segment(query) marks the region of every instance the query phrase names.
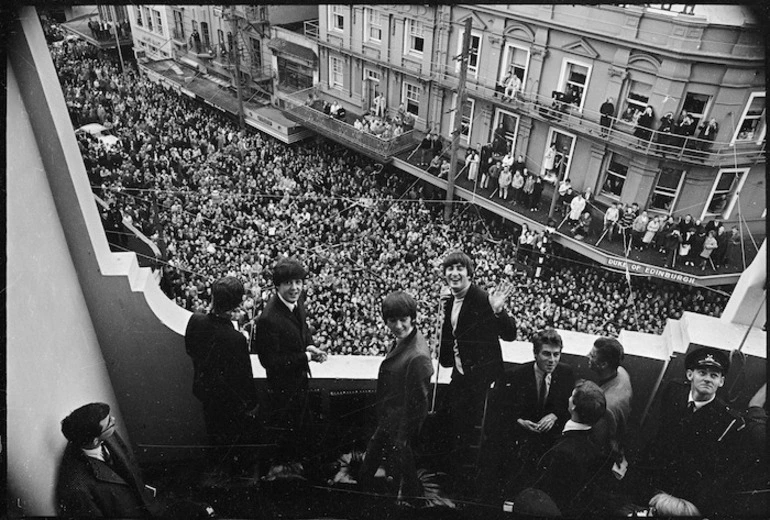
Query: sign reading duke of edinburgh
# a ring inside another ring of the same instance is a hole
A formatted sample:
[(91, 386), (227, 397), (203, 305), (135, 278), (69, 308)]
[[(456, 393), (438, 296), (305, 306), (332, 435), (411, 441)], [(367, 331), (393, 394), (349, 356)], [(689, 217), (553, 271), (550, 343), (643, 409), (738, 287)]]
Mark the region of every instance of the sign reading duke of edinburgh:
[(661, 268), (633, 262), (628, 262), (624, 260), (615, 258), (607, 258), (607, 265), (625, 270), (627, 265), (630, 273), (637, 275), (653, 276), (681, 283), (693, 285), (697, 285), (695, 277)]

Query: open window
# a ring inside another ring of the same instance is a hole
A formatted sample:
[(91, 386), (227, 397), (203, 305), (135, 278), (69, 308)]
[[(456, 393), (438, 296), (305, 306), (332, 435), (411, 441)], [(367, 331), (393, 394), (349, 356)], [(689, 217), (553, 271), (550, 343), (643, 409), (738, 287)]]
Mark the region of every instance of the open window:
[(765, 93), (759, 92), (752, 93), (736, 126), (736, 130), (732, 140), (733, 143), (738, 142), (752, 142), (759, 143), (764, 139), (766, 130), (766, 108), (765, 110), (766, 97)]
[(729, 218), (739, 196), (740, 191), (745, 181), (749, 168), (730, 168), (720, 170), (714, 183), (707, 203), (701, 216), (701, 220), (710, 217), (725, 219)]

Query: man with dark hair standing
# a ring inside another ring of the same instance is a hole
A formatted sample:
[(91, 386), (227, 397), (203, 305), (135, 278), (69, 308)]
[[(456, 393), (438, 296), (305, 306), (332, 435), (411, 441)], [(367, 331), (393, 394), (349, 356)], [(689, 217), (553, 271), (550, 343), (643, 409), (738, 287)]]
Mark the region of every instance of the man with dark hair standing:
[(567, 516), (578, 516), (584, 513), (590, 504), (592, 492), (591, 487), (600, 469), (608, 460), (599, 447), (592, 442), (591, 435), (592, 427), (605, 415), (605, 396), (602, 390), (592, 381), (578, 381), (568, 400), (569, 419), (564, 426), (559, 441), (539, 459), (531, 486), (544, 492), (555, 502), (561, 513)]
[(377, 429), (368, 444), (360, 475), (361, 482), (365, 489), (371, 489), (375, 473), (383, 460), (388, 476), (393, 478), (394, 489), (407, 501), (412, 497), (422, 496), (422, 492), (415, 465), (412, 446), (428, 413), (431, 377), (433, 373), (429, 349), (424, 337), (415, 326), (417, 303), (410, 295), (402, 291), (397, 291), (387, 295), (382, 304), (382, 316), (395, 341), (380, 366), (377, 384)]
[(75, 410), (62, 421), (61, 429), (68, 442), (60, 468), (57, 489), (57, 497), (61, 515), (71, 518), (93, 517), (112, 518), (147, 518), (159, 516), (162, 508), (153, 500), (153, 496), (145, 486), (133, 456), (115, 428), (115, 419), (110, 413), (110, 405), (103, 403), (90, 403)]
[(687, 382), (671, 381), (661, 394), (660, 420), (657, 435), (650, 441), (637, 467), (646, 480), (641, 486), (642, 494), (653, 495), (648, 504), (657, 509), (659, 516), (694, 516), (711, 515), (727, 499), (725, 479), (731, 474), (728, 470), (731, 453), (743, 424), (740, 414), (730, 409), (716, 394), (718, 389), (723, 386), (730, 363), (728, 355), (722, 350), (711, 347), (702, 347), (687, 354), (685, 361)]
[(282, 258), (275, 265), (272, 274), (276, 294), (271, 297), (256, 322), (255, 349), (266, 372), (268, 387), (272, 391), (271, 402), (272, 424), (286, 432), (279, 441), (283, 463), (291, 463), (293, 472), (302, 473), (305, 469), (297, 464), (308, 452), (310, 448), (307, 444), (307, 429), (309, 425), (308, 390), (309, 361), (324, 362), (327, 354), (314, 345), (306, 320), (307, 316), (303, 290), (307, 273), (303, 265), (293, 258)]
[(501, 285), (488, 293), (470, 281), (473, 275), (473, 263), (467, 255), (461, 252), (452, 252), (444, 260), (441, 268), (453, 296), (445, 302), (439, 359), (441, 366), (452, 368), (449, 403), (454, 444), (451, 459), (453, 481), (457, 492), (470, 490), (476, 469), (471, 447), (479, 442), (476, 427), (480, 424), (487, 390), (490, 383), (502, 374), (503, 366), (500, 339), (511, 341), (516, 338), (516, 324), (503, 307), (511, 291), (511, 285)]
[(484, 477), (489, 483), (490, 498), (498, 498), (494, 494), (507, 487), (506, 482), (516, 483), (524, 475), (530, 474), (536, 462), (558, 439), (564, 425), (569, 418), (568, 401), (575, 383), (573, 371), (570, 366), (560, 362), (562, 339), (555, 330), (550, 328), (535, 333), (532, 338), (534, 360), (504, 374), (496, 383), (488, 404), (485, 446), (483, 453)]
[[(188, 323), (185, 335), (185, 347), (193, 362), (194, 373), (193, 394), (202, 402), (206, 427), (211, 445), (227, 447), (227, 456), (212, 451), (210, 463), (217, 465), (211, 468), (216, 472), (224, 471), (232, 476), (236, 472), (247, 471), (251, 468), (234, 467), (237, 453), (230, 448), (235, 445), (254, 443), (254, 426), (257, 404), (257, 398), (246, 337), (234, 328), (232, 321), (233, 312), (240, 306), (244, 292), (244, 286), (240, 280), (229, 275), (214, 282), (212, 286), (212, 305), (208, 314), (194, 313)], [(246, 464), (242, 456), (240, 464)]]
[(599, 386), (605, 393), (607, 414), (594, 428), (597, 440), (606, 440), (617, 464), (621, 464), (624, 457), (623, 439), (631, 413), (631, 405), (633, 393), (630, 377), (627, 371), (620, 365), (623, 359), (624, 353), (623, 347), (617, 339), (605, 337), (600, 337), (594, 343), (593, 347), (587, 356), (589, 367), (597, 376)]

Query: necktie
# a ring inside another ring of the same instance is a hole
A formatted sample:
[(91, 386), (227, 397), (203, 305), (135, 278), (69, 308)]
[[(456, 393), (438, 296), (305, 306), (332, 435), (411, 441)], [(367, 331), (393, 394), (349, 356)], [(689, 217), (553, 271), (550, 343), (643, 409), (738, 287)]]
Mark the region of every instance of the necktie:
[(104, 459), (105, 463), (106, 463), (111, 466), (112, 466), (113, 461), (110, 453), (106, 446), (107, 445), (102, 444), (102, 455)]
[(295, 306), (292, 312), (299, 322), (301, 323), (301, 320), (299, 311), (298, 306)]
[(694, 413), (696, 411), (695, 402), (693, 401), (689, 401), (688, 404), (688, 409), (690, 413)]
[(542, 410), (544, 406), (546, 398), (546, 375), (543, 375), (540, 379), (540, 384), (538, 396), (538, 407)]

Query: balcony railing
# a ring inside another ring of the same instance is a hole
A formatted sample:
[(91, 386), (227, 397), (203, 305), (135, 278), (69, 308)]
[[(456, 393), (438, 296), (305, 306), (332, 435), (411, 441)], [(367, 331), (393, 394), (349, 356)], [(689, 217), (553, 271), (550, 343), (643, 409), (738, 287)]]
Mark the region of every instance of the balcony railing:
[(316, 20), (304, 21), (304, 35), (309, 38), (317, 40), (319, 36), (319, 26), (317, 18)]
[[(741, 164), (765, 161), (766, 141), (759, 145), (752, 143), (732, 143), (725, 141), (713, 141), (700, 139), (695, 136), (680, 135), (646, 128), (649, 133), (649, 138), (641, 139), (635, 135), (636, 125), (613, 116), (607, 140), (613, 145), (625, 147), (647, 155), (694, 164), (717, 166), (737, 162)], [(503, 89), (469, 81), (465, 87), (469, 96), (494, 103), (507, 110), (545, 121), (549, 121), (566, 129), (602, 139), (602, 128), (599, 122), (601, 115), (598, 111), (586, 109), (579, 110), (576, 106), (556, 100), (552, 97), (530, 92), (519, 92), (515, 101), (503, 101)], [(444, 88), (457, 89), (457, 79), (449, 75), (442, 75), (436, 79)]]
[(318, 100), (318, 92), (316, 88), (310, 88), (282, 96), (286, 104), (287, 115), (292, 116), (308, 127), (318, 132), (329, 136), (354, 148), (367, 151), (385, 163), (394, 155), (414, 146), (417, 134), (413, 129), (392, 138), (386, 139), (355, 129), (352, 125), (336, 119), (315, 108), (307, 103), (311, 92), (314, 98)]

